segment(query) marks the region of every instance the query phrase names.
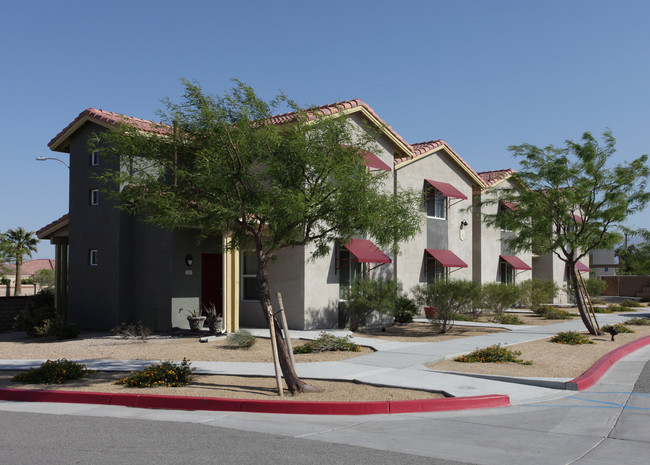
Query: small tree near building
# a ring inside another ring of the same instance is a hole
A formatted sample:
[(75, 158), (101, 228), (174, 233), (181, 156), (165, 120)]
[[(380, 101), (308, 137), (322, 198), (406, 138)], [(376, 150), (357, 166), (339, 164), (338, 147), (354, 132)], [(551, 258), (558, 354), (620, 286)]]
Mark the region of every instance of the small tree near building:
[(482, 217), (489, 224), (508, 229), (515, 232), (506, 244), (514, 251), (529, 250), (541, 254), (552, 253), (565, 262), (582, 320), (591, 334), (596, 334), (577, 286), (576, 262), (587, 256), (591, 250), (613, 248), (620, 240), (620, 236), (610, 231), (625, 221), (628, 214), (642, 210), (650, 199), (650, 193), (645, 191), (649, 172), (646, 154), (628, 163), (607, 166), (615, 152), (615, 140), (609, 130), (603, 133), (602, 145), (589, 133), (584, 133), (580, 143), (567, 140), (564, 147), (549, 146), (542, 148), (529, 144), (508, 147), (515, 157), (520, 158), (521, 170), (512, 177), (523, 189), (502, 189), (498, 198), (483, 202), (487, 204), (502, 201), (516, 203), (517, 208), (513, 210), (503, 209), (492, 215), (487, 214)]
[[(185, 82), (185, 94), (180, 104), (167, 101), (161, 118), (169, 125), (159, 131), (167, 135), (153, 136), (126, 124), (116, 130), (103, 133), (96, 138), (95, 147), (105, 155), (117, 157), (123, 169), (105, 172), (102, 179), (108, 186), (129, 186), (113, 194), (123, 208), (158, 226), (166, 228), (195, 228), (205, 237), (230, 237), (230, 248), (253, 248), (257, 265), (257, 280), (261, 310), (278, 334), (279, 362), (290, 393), (302, 392), (306, 385), (298, 378), (277, 320), (273, 315), (269, 285), (268, 267), (279, 251), (286, 248), (311, 245), (315, 257), (327, 254), (335, 240), (371, 236), (380, 247), (391, 247), (415, 234), (420, 227), (419, 194), (415, 192), (393, 193), (391, 173), (367, 170), (364, 165), (364, 152), (378, 149), (370, 127), (367, 132), (354, 131), (346, 117), (331, 117), (316, 109), (304, 110), (281, 94), (269, 103), (260, 99), (250, 87), (240, 82), (224, 96), (208, 96), (197, 84)], [(274, 119), (281, 108), (293, 111)]]
[(0, 247), (4, 252), (15, 264), (15, 282), (14, 295), (18, 296), (22, 294), (21, 286), (22, 266), (25, 256), (32, 257), (32, 253), (37, 251), (37, 245), (39, 240), (33, 231), (27, 232), (22, 226), (15, 229), (10, 229), (5, 233), (0, 236)]

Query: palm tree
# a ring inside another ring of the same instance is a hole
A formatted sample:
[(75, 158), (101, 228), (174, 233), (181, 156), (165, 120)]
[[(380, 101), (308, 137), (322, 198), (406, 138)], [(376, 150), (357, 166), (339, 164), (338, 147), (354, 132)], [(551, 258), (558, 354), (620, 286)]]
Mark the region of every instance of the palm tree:
[(27, 232), (22, 226), (15, 229), (10, 229), (0, 237), (0, 243), (7, 254), (11, 259), (15, 259), (16, 271), (15, 269), (16, 278), (14, 295), (21, 295), (21, 271), (23, 259), (26, 255), (32, 258), (32, 253), (37, 251), (37, 246), (39, 239), (34, 235), (34, 231)]

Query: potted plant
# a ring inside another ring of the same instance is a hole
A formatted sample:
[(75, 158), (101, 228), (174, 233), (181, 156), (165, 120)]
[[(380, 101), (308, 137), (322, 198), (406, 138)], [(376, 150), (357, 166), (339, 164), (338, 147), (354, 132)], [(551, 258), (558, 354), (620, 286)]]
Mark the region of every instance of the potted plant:
[(202, 329), (207, 317), (201, 315), (201, 311), (199, 309), (187, 310), (180, 308), (179, 313), (183, 312), (187, 315), (187, 319), (189, 323), (191, 331), (196, 332), (200, 331)]
[(211, 333), (215, 334), (219, 334), (223, 332), (223, 320), (222, 316), (217, 314), (217, 310), (214, 304), (210, 304), (209, 306), (203, 306), (204, 311), (207, 315), (206, 322), (209, 328)]

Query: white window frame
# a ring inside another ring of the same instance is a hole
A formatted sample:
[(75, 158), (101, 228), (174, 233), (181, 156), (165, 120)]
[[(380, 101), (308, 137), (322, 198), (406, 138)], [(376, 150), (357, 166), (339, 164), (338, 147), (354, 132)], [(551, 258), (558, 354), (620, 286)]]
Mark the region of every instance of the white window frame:
[[(256, 258), (253, 262), (248, 262), (250, 265), (254, 266), (254, 270), (247, 269), (247, 261), (246, 258), (251, 255), (255, 258), (255, 250), (243, 250), (240, 255), (241, 293), (241, 300), (249, 302), (258, 301), (259, 299), (259, 295), (257, 275), (257, 268), (258, 266)], [(256, 291), (255, 297), (247, 296), (246, 290), (248, 289), (246, 283), (250, 283), (253, 279), (255, 284), (253, 287)]]
[(90, 189), (89, 194), (89, 199), (90, 205), (94, 206), (99, 205), (99, 189), (94, 188), (96, 189)]
[(431, 185), (427, 185), (425, 193), (425, 205), (427, 217), (446, 220), (447, 219), (448, 201), (447, 197), (442, 194), (438, 189)]
[(88, 254), (89, 266), (98, 266), (98, 250), (96, 249), (89, 249)]
[(91, 152), (90, 161), (90, 165), (93, 166), (98, 166), (99, 164), (99, 151), (97, 150)]

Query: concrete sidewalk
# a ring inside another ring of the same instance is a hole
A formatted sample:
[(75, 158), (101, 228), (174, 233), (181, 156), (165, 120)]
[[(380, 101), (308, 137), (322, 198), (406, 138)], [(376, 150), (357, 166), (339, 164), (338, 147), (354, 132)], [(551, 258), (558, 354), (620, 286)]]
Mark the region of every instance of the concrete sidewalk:
[[(454, 397), (478, 396), (499, 394), (509, 396), (513, 405), (531, 403), (564, 397), (573, 393), (565, 388), (566, 379), (550, 378), (516, 378), (436, 371), (426, 368), (426, 364), (446, 360), (476, 349), (499, 343), (506, 346), (547, 338), (561, 331), (584, 329), (581, 320), (542, 326), (499, 325), (483, 323), (457, 322), (461, 325), (473, 325), (506, 327), (510, 331), (432, 343), (399, 342), (355, 337), (353, 342), (376, 349), (374, 353), (337, 362), (299, 363), (297, 367), (299, 377), (332, 380), (351, 380), (374, 385), (410, 388), (442, 392)], [(192, 365), (198, 374), (221, 374), (274, 376), (273, 365), (269, 363), (249, 363), (193, 361)], [(104, 371), (127, 371), (138, 370), (158, 361), (98, 360), (79, 360), (89, 368)], [(39, 366), (44, 360), (0, 360), (0, 370), (21, 370)], [(639, 312), (630, 315), (600, 314), (598, 318), (601, 325), (618, 323), (632, 316), (643, 316)], [(291, 338), (312, 339), (318, 337), (321, 331), (291, 331)], [(268, 330), (254, 329), (250, 332), (257, 336), (268, 337)], [(340, 336), (352, 333), (341, 330), (327, 331)]]

